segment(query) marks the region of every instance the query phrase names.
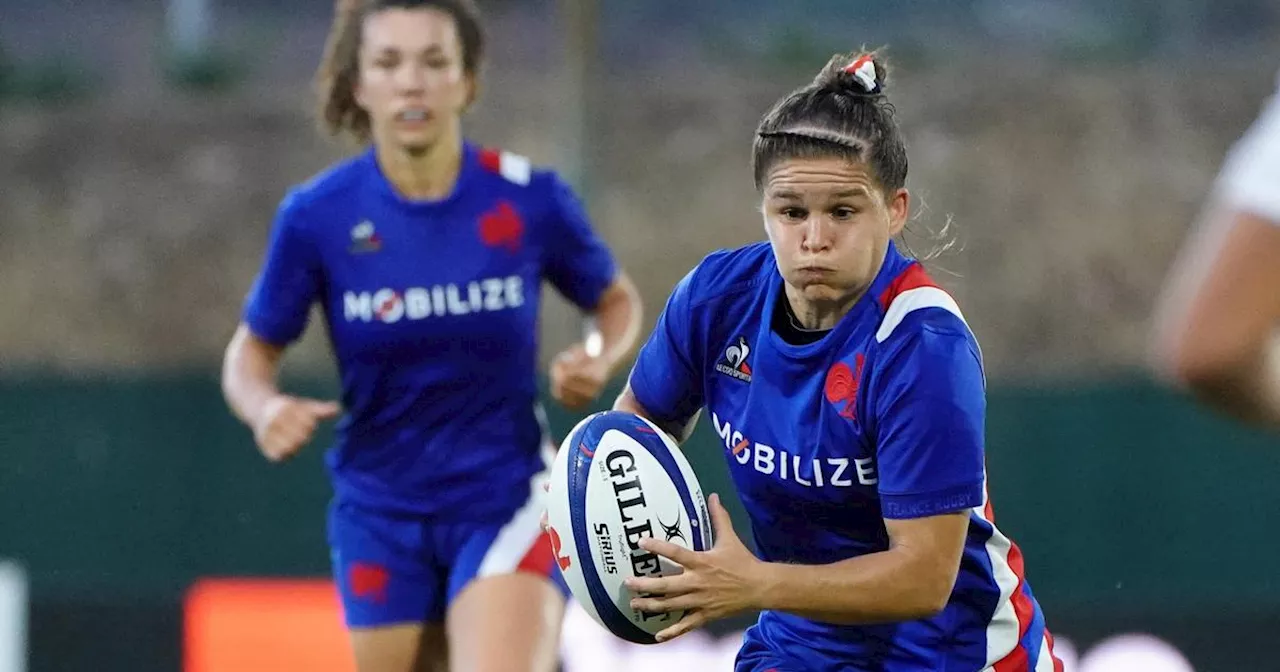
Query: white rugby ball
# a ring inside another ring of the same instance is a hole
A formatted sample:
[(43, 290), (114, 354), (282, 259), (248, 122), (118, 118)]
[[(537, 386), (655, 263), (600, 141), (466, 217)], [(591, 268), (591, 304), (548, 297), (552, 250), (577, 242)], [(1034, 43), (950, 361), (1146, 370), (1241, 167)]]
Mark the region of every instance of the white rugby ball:
[(576, 601), (599, 623), (622, 639), (641, 644), (655, 644), (654, 635), (680, 620), (684, 613), (651, 614), (631, 609), (630, 602), (635, 595), (623, 584), (628, 578), (676, 575), (682, 568), (639, 547), (641, 538), (654, 537), (700, 552), (712, 546), (712, 530), (704, 496), (694, 472), (673, 439), (649, 421), (629, 412), (607, 411), (587, 416), (563, 440), (552, 468), (547, 500), (549, 533), (558, 565)]

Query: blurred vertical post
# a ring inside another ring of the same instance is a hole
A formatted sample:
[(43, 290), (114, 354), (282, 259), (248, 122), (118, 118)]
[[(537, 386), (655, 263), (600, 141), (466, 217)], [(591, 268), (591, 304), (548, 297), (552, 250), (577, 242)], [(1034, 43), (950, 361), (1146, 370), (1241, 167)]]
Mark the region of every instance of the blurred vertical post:
[(563, 94), (561, 137), (561, 162), (562, 170), (584, 200), (590, 203), (592, 194), (591, 178), (594, 173), (595, 119), (596, 80), (597, 64), (598, 0), (560, 0), (560, 15), (563, 22), (565, 35), (562, 80)]
[(184, 57), (197, 56), (205, 53), (209, 45), (209, 37), (211, 33), (211, 0), (168, 0), (166, 15), (169, 47), (178, 55)]
[[(565, 48), (561, 86), (564, 92), (561, 137), (561, 169), (570, 183), (574, 185), (581, 199), (589, 205), (592, 201), (594, 185), (592, 179), (596, 167), (595, 152), (597, 128), (593, 122), (596, 118), (594, 102), (597, 96), (598, 26), (598, 0), (560, 0), (560, 15), (564, 24)], [(583, 342), (588, 356), (595, 357), (601, 355), (603, 340), (594, 318), (589, 316), (584, 319), (582, 327)], [(602, 228), (596, 222), (597, 230)]]
[[(596, 37), (599, 27), (599, 0), (561, 0), (561, 18), (564, 23), (564, 68), (561, 84), (564, 88), (563, 124), (561, 128), (561, 159), (562, 170), (583, 201), (590, 205), (593, 198), (591, 178), (595, 169), (595, 131), (596, 63), (598, 59)], [(582, 339), (589, 357), (599, 357), (604, 341), (594, 317), (588, 316), (582, 323)]]
[(28, 602), (26, 574), (20, 566), (12, 562), (0, 561), (0, 672), (25, 672), (28, 655), (27, 632)]

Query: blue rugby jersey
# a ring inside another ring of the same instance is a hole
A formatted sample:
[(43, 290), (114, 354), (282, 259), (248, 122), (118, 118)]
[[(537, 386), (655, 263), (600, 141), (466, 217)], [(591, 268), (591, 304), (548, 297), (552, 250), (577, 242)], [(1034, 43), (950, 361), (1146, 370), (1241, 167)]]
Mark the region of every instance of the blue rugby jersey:
[(704, 407), (721, 440), (727, 463), (749, 517), (757, 551), (765, 561), (824, 564), (889, 548), (884, 519), (908, 519), (969, 510), (970, 522), (957, 583), (945, 610), (932, 618), (907, 622), (854, 626), (827, 624), (780, 612), (764, 612), (748, 634), (743, 650), (762, 647), (808, 669), (976, 671), (1055, 670), (1051, 636), (1024, 576), (1021, 553), (995, 526), (986, 493), (984, 458), (985, 386), (979, 348), (954, 301), (931, 281), (921, 266), (891, 246), (869, 290), (834, 328), (818, 341), (798, 346), (784, 341), (770, 326), (784, 285), (767, 242), (710, 255), (677, 285), (631, 373), (630, 384), (637, 401), (658, 419), (680, 423)]
[(554, 173), (531, 166), (527, 158), (466, 144), (455, 189), (442, 200), (416, 201), (400, 197), (383, 174), (371, 149), (292, 189), (279, 207), (262, 270), (247, 299), (242, 319), (259, 338), (283, 346), (301, 336), (314, 303), (321, 307), (340, 374), (344, 415), (336, 427), (336, 443), (325, 456), (338, 497), (381, 509), (419, 513), (443, 520), (502, 520), (529, 498), (530, 478), (544, 467), (544, 429), (537, 403), (537, 328), (541, 282), (546, 279), (578, 307), (592, 310), (616, 274), (615, 262), (605, 244), (593, 232), (578, 199)]

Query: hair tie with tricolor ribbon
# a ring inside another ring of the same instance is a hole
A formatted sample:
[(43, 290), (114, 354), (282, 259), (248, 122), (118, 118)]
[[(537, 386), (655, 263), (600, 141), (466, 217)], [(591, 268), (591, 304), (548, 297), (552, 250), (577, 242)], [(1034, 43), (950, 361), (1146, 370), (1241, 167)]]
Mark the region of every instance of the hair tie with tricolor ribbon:
[(878, 82), (875, 62), (871, 54), (863, 54), (843, 70), (852, 75), (868, 94), (875, 94), (880, 93), (880, 87)]

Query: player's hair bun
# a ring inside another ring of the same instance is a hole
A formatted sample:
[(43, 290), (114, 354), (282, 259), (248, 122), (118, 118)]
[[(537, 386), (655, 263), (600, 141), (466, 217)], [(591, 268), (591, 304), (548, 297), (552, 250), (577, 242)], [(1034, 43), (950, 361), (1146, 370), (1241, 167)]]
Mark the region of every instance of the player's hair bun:
[(883, 59), (873, 52), (859, 52), (851, 54), (838, 54), (832, 57), (813, 81), (816, 86), (830, 90), (856, 95), (882, 95), (885, 91), (888, 75), (888, 68)]

